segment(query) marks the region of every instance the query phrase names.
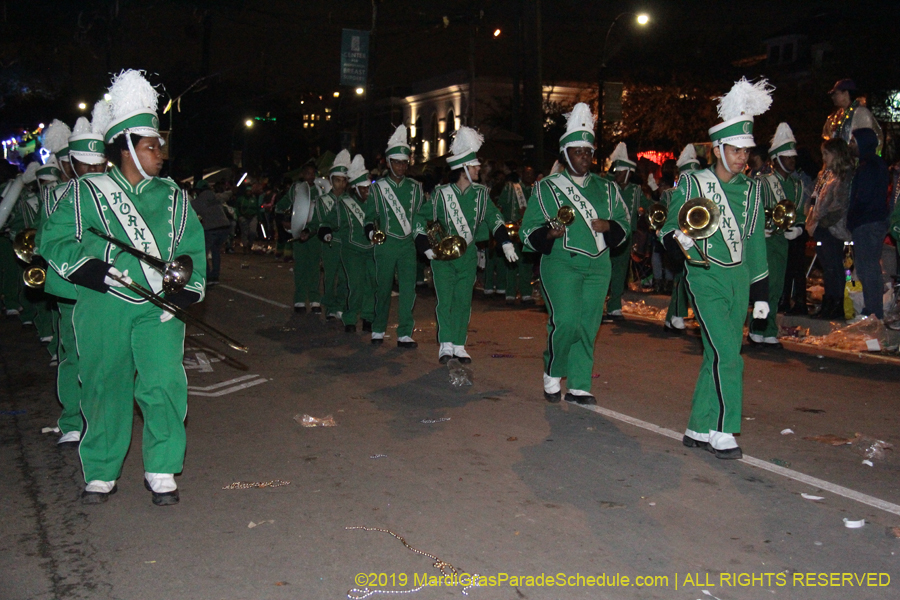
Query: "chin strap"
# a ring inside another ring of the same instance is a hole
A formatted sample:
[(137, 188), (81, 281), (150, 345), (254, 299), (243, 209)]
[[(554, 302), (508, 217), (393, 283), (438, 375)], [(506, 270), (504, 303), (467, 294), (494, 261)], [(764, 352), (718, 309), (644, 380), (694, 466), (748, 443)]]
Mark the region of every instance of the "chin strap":
[(789, 174), (793, 171), (789, 171), (784, 165), (781, 159), (781, 155), (780, 154), (776, 156), (776, 160), (777, 160), (781, 168), (785, 173)]
[(474, 183), (469, 173), (467, 165), (464, 165), (463, 168), (466, 176), (469, 181), (470, 185)]
[(623, 185), (623, 187), (628, 184), (630, 177), (631, 171), (630, 169), (626, 169), (626, 174), (625, 181)]
[(126, 141), (130, 154), (135, 165), (137, 169), (143, 178), (148, 180), (152, 178), (144, 171), (144, 170), (138, 158), (133, 144), (130, 135), (127, 131), (122, 134), (126, 136)]
[(719, 143), (716, 147), (720, 148), (720, 160), (728, 173), (733, 175), (735, 174), (730, 168), (725, 157), (724, 144)]

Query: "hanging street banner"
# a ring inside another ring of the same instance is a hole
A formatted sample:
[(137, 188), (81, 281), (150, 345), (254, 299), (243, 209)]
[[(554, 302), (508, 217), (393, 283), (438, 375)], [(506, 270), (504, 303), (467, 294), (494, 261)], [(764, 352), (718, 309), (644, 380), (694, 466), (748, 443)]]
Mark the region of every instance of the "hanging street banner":
[(342, 33), (341, 56), (341, 70), (340, 85), (345, 86), (365, 86), (367, 81), (367, 72), (369, 56), (369, 32), (360, 30), (344, 29)]

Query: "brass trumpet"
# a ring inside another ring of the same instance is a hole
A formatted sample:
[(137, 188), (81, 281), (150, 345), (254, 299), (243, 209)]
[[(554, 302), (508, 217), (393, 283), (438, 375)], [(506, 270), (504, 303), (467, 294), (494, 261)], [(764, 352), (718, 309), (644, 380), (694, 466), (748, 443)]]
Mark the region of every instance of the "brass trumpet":
[(374, 225), (374, 229), (372, 237), (372, 242), (376, 245), (380, 245), (384, 243), (386, 239), (386, 234), (380, 229), (380, 225), (377, 221)]
[(666, 206), (661, 203), (657, 202), (648, 207), (648, 218), (651, 229), (659, 231), (667, 220), (668, 214), (668, 210)]
[(521, 225), (521, 218), (520, 220), (511, 222), (505, 224), (506, 230), (507, 228), (507, 233), (511, 241), (518, 242), (520, 241), (519, 233)]
[(550, 227), (557, 229), (563, 227), (567, 227), (573, 223), (575, 219), (575, 210), (571, 206), (566, 205), (559, 207), (556, 217), (550, 220), (549, 223)]
[(30, 265), (23, 273), (23, 280), (25, 285), (30, 288), (37, 289), (42, 289), (46, 281), (47, 273), (47, 265), (43, 258), (35, 254), (35, 247), (36, 229), (32, 228), (26, 228), (18, 233), (13, 242), (13, 248), (16, 255), (20, 260)]
[(788, 199), (784, 199), (777, 203), (774, 208), (765, 210), (766, 224), (766, 229), (783, 232), (792, 227), (796, 220), (796, 207), (794, 203)]
[[(184, 288), (190, 279), (193, 268), (192, 259), (186, 255), (178, 256), (173, 262), (169, 263), (140, 251), (126, 243), (106, 235), (94, 228), (89, 228), (90, 232), (120, 248), (124, 251), (134, 256), (152, 268), (159, 271), (163, 274), (163, 290), (167, 293), (176, 293)], [(173, 314), (177, 318), (187, 324), (193, 325), (206, 332), (235, 350), (248, 353), (248, 348), (210, 325), (195, 317), (183, 309), (140, 285), (128, 279), (110, 274), (107, 276), (117, 281), (134, 293), (158, 307)]]
[(438, 221), (429, 221), (427, 224), (427, 238), (437, 260), (453, 260), (462, 256), (465, 252), (467, 248), (467, 243), (465, 239), (457, 235), (447, 236), (442, 224)]
[[(678, 226), (685, 235), (697, 241), (710, 237), (718, 230), (720, 222), (720, 211), (718, 207), (713, 201), (706, 198), (699, 197), (688, 200), (681, 208), (678, 215)], [(679, 244), (689, 264), (709, 268), (709, 261), (707, 256), (697, 247), (702, 260), (698, 261), (691, 259), (686, 249)]]

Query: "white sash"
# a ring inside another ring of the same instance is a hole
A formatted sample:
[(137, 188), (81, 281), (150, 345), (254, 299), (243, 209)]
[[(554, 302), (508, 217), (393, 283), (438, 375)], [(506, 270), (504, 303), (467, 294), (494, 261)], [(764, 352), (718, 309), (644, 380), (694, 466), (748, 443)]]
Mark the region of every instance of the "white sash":
[(382, 196), (395, 215), (402, 229), (405, 236), (409, 236), (412, 230), (409, 220), (403, 207), (387, 180), (383, 179), (377, 182), (377, 184)]
[(515, 192), (518, 205), (521, 211), (524, 211), (527, 207), (527, 201), (524, 195), (521, 184), (517, 183), (513, 183), (513, 188)]
[(330, 212), (334, 206), (334, 202), (328, 194), (324, 194), (317, 199), (322, 202), (325, 207), (326, 212)]
[(452, 220), (456, 230), (459, 235), (464, 238), (467, 244), (472, 244), (474, 238), (470, 227), (459, 202), (455, 195), (451, 186), (447, 186), (443, 191), (444, 210), (448, 218)]
[[(725, 245), (729, 252), (732, 264), (741, 262), (743, 254), (742, 247), (742, 237), (741, 232), (727, 198), (717, 176), (708, 169), (695, 172), (691, 174), (700, 182), (701, 195), (712, 200), (720, 208), (720, 224), (719, 229), (725, 241)], [(750, 225), (745, 223), (745, 229)]]
[(353, 199), (349, 197), (345, 197), (342, 201), (352, 215), (354, 216), (361, 226), (364, 226), (365, 220), (365, 215), (358, 203)]
[[(102, 212), (106, 214), (112, 213), (116, 218), (128, 237), (128, 241), (137, 249), (152, 256), (165, 260), (162, 256), (152, 232), (140, 214), (131, 202), (126, 192), (111, 177), (99, 177), (90, 179), (91, 184), (99, 188), (107, 201), (109, 209)], [(146, 280), (154, 293), (158, 294), (162, 292), (162, 274), (144, 263), (139, 261)]]
[[(594, 237), (598, 252), (601, 253), (606, 249), (605, 239), (602, 233), (597, 232), (591, 227), (591, 222), (599, 217), (593, 206), (581, 196), (575, 184), (566, 178), (564, 183), (559, 178), (552, 180), (554, 184), (565, 196), (573, 206), (580, 213), (589, 229)], [(587, 183), (589, 179), (584, 180)]]
[(776, 203), (786, 199), (786, 195), (784, 191), (783, 187), (777, 176), (773, 174), (763, 176), (769, 184), (770, 188), (773, 192), (776, 198)]

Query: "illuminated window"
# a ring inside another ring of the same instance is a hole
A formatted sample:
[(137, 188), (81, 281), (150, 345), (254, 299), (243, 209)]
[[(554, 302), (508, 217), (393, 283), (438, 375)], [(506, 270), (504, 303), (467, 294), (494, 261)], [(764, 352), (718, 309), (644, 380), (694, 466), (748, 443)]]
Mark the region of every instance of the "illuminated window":
[(331, 117), (331, 115), (326, 115), (326, 121), (330, 121)]
[(303, 125), (304, 128), (308, 128), (309, 124), (308, 122), (304, 122)]

